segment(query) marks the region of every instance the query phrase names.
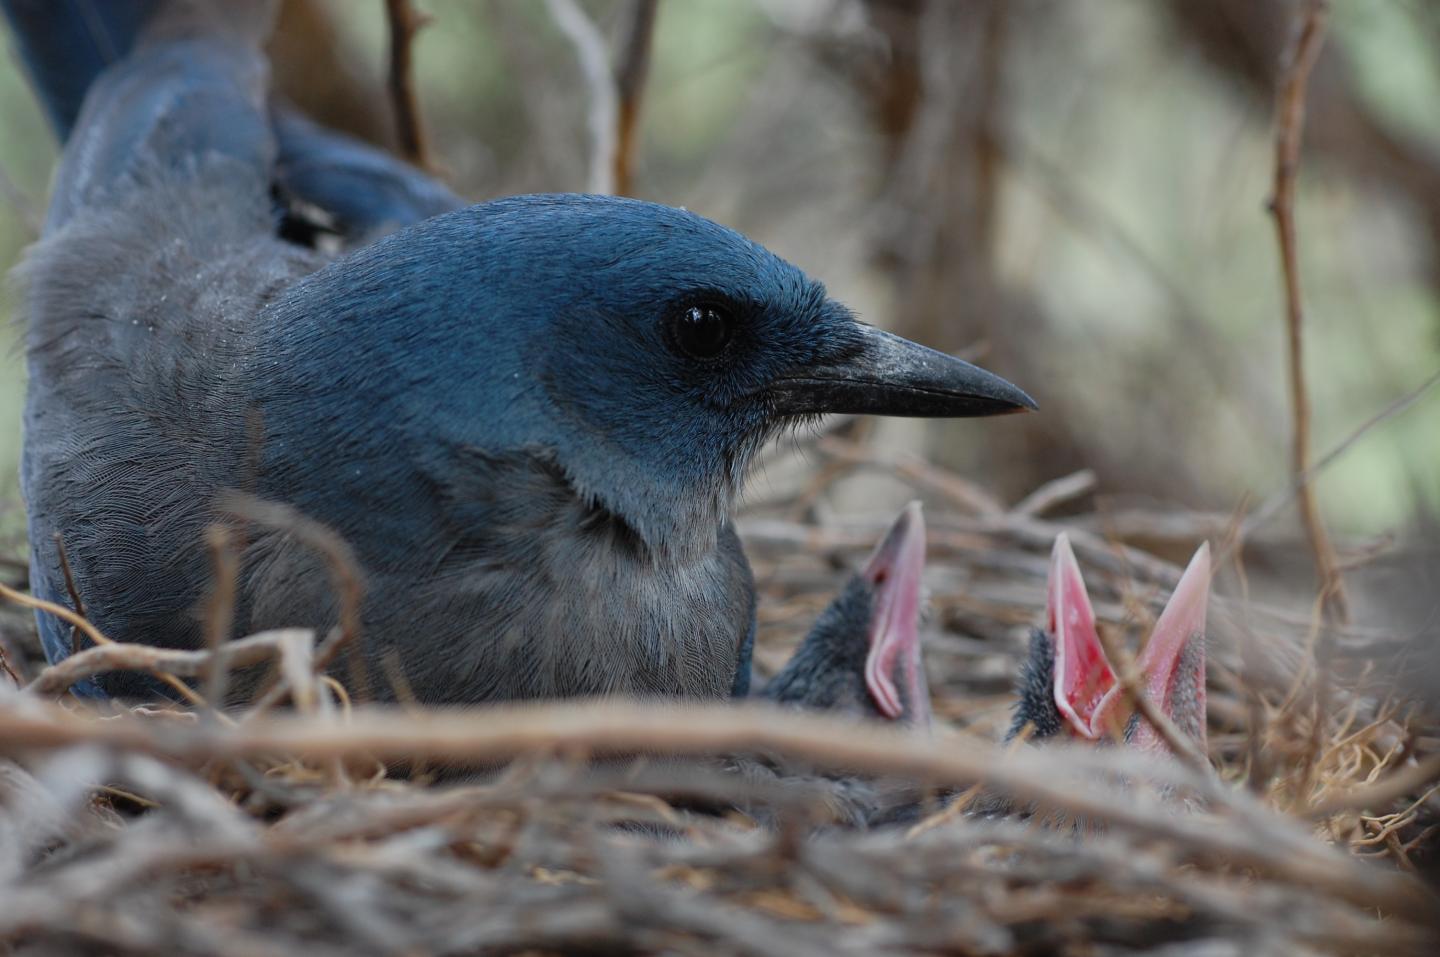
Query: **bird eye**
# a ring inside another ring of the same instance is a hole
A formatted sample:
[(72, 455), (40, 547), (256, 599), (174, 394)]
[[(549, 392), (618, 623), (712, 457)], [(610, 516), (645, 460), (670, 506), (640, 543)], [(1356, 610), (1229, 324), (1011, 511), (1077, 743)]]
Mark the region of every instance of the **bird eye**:
[(732, 322), (727, 314), (714, 306), (693, 305), (681, 310), (672, 323), (673, 341), (679, 352), (693, 359), (713, 359), (722, 353), (731, 340), (733, 333)]

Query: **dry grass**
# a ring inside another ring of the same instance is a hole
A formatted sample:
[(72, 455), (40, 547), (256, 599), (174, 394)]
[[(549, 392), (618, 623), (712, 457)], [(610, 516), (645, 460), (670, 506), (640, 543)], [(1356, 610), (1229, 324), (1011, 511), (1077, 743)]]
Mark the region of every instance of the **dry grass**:
[[(338, 684), (312, 667), (324, 643), (303, 630), (256, 636), (221, 653), (228, 666), (273, 660), (276, 676), (264, 706), (220, 715), (204, 704), (96, 713), (55, 693), (74, 674), (123, 661), (189, 678), (213, 678), (211, 654), (104, 646), (0, 697), (0, 939), (18, 952), (222, 954), (676, 953), (717, 954), (952, 953), (1433, 954), (1440, 905), (1420, 874), (1440, 826), (1440, 738), (1435, 711), (1396, 696), (1387, 670), (1402, 643), (1379, 627), (1337, 626), (1330, 634), (1348, 667), (1317, 679), (1318, 612), (1247, 601), (1225, 516), (1078, 514), (1092, 482), (1072, 476), (1008, 509), (954, 475), (911, 460), (884, 463), (930, 497), (932, 613), (927, 660), (939, 726), (933, 739), (748, 707), (591, 702), (466, 711), (351, 705)], [(1210, 773), (1148, 763), (1123, 749), (995, 748), (1026, 626), (1039, 616), (1048, 547), (1059, 529), (1069, 529), (1104, 625), (1133, 640), (1162, 601), (1199, 536), (1215, 535), (1228, 568), (1210, 608)], [(838, 585), (842, 568), (871, 545), (887, 515), (852, 527), (806, 519), (828, 480), (878, 464), (833, 436), (819, 443), (828, 466), (800, 499), (753, 512), (742, 525), (763, 587), (761, 671), (773, 670)], [(951, 814), (932, 827), (857, 830), (831, 823), (849, 774), (941, 791), (982, 786), (1036, 812), (1023, 819)]]

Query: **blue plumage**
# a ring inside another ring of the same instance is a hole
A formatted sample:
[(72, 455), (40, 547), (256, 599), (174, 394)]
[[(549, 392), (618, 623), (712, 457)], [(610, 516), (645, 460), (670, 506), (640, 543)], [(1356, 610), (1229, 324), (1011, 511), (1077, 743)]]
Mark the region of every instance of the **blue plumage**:
[[(343, 239), (359, 243), (382, 233), (464, 205), (461, 199), (439, 182), (391, 156), (352, 137), (316, 125), (284, 102), (271, 102), (269, 118), (275, 153), (270, 173), (275, 191), (286, 205), (319, 212)], [(98, 74), (127, 56), (146, 25), (162, 7), (170, 15), (184, 3), (176, 0), (0, 0), (0, 4), (17, 38), (17, 51), (36, 89), (52, 128), (62, 143), (70, 139), (87, 94)], [(236, 22), (250, 21), (253, 33), (262, 33), (267, 19), (265, 4), (234, 4)], [(177, 91), (147, 85), (141, 94), (152, 97), (152, 119), (158, 110), (174, 116), (174, 106), (164, 99)], [(190, 76), (180, 82), (195, 85), (209, 66), (204, 56), (192, 52), (187, 59)], [(138, 120), (146, 112), (135, 103), (126, 105), (126, 115)], [(128, 144), (122, 141), (108, 145), (122, 160)], [(243, 129), (226, 131), (240, 140), (252, 135)], [(219, 113), (246, 122), (246, 112)], [(54, 204), (63, 216), (69, 204), (62, 200)], [(208, 124), (215, 131), (227, 130), (224, 124)]]
[(17, 51), (32, 80), (52, 127), (62, 141), (68, 138), (77, 120), (86, 95), (98, 74), (130, 51), (140, 30), (151, 18), (161, 0), (0, 0), (0, 4), (19, 42)]
[[(746, 690), (754, 631), (754, 583), (728, 516), (754, 450), (780, 427), (825, 411), (974, 416), (1028, 407), (1025, 394), (988, 373), (860, 324), (815, 281), (737, 233), (684, 211), (626, 199), (568, 194), (516, 197), (463, 209), (424, 175), (270, 105), (260, 44), (267, 19), (250, 6), (172, 0), (156, 4), (44, 4), (71, 25), (81, 9), (131, 10), (145, 24), (123, 32), (123, 59), (99, 69), (93, 51), (78, 57), (89, 89), (73, 121), (63, 56), (95, 47), (37, 36), (50, 22), (31, 2), (3, 0), (39, 89), (67, 142), (46, 230), (25, 264), (29, 389), (22, 479), (29, 509), (34, 590), (45, 599), (66, 602), (56, 542), (64, 542), (88, 615), (112, 637), (185, 648), (202, 641), (199, 612), (210, 582), (202, 535), (234, 487), (289, 505), (337, 530), (353, 546), (366, 578), (362, 646), (369, 662), (396, 661), (421, 699), (459, 702), (583, 694), (719, 697)], [(319, 557), (282, 529), (246, 530), (235, 629), (333, 625), (336, 605)], [(282, 238), (272, 196), (291, 189), (328, 209), (357, 243), (396, 224), (412, 224), (334, 260)], [(69, 631), (42, 616), (42, 637), (52, 660), (68, 653)], [(100, 682), (108, 694), (147, 694), (145, 681), (115, 674)]]

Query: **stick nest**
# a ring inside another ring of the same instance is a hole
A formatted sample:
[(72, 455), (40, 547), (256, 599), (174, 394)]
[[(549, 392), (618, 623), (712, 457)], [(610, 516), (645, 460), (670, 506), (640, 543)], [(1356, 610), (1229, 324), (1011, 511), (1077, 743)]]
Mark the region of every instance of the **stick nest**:
[[(123, 665), (190, 678), (196, 704), (99, 709), (57, 695), (74, 671), (0, 690), (0, 939), (16, 953), (324, 954), (603, 953), (777, 954), (1433, 954), (1440, 911), (1432, 884), (1440, 816), (1440, 723), (1433, 702), (1401, 691), (1392, 666), (1411, 654), (1406, 641), (1377, 627), (1323, 626), (1313, 607), (1249, 599), (1226, 516), (1084, 511), (1092, 480), (1072, 475), (1007, 508), (955, 475), (914, 460), (878, 462), (834, 437), (821, 439), (821, 473), (800, 495), (749, 510), (741, 525), (762, 591), (758, 672), (773, 673), (891, 516), (843, 524), (826, 518), (817, 504), (829, 482), (877, 464), (928, 498), (931, 599), (925, 642), (937, 727), (929, 739), (822, 715), (779, 714), (752, 706), (579, 702), (462, 711), (359, 705), (317, 667), (337, 640), (302, 630), (258, 635), (214, 653), (98, 647), (81, 668)], [(1210, 771), (1150, 763), (1122, 748), (997, 747), (1027, 629), (1042, 614), (1047, 553), (1058, 531), (1068, 529), (1105, 626), (1133, 649), (1181, 572), (1177, 563), (1205, 536), (1216, 540), (1222, 573), (1209, 610)], [(203, 701), (218, 669), (269, 661), (276, 678), (263, 704), (219, 714)], [(920, 794), (919, 822), (865, 830), (845, 824), (844, 797), (889, 789)], [(954, 812), (925, 794), (1003, 795), (1027, 813), (1008, 817)]]

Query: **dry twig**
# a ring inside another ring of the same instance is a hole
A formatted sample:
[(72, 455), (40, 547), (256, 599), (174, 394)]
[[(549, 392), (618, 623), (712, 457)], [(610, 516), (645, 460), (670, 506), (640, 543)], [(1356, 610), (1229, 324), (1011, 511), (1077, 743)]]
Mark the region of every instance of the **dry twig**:
[[(231, 491), (224, 496), (220, 507), (236, 517), (293, 537), (322, 556), (326, 561), (339, 608), (339, 622), (336, 631), (320, 646), (313, 664), (317, 672), (326, 668), (343, 650), (348, 656), (351, 694), (363, 700), (369, 695), (369, 675), (362, 649), (358, 647), (361, 637), (361, 613), (365, 587), (358, 560), (348, 543), (335, 531), (285, 504), (266, 501), (244, 493)], [(256, 705), (262, 708), (274, 703), (267, 692)]]
[[(1210, 777), (1118, 749), (1073, 750), (1059, 766), (1054, 754), (1026, 748), (1010, 753), (954, 740), (939, 748), (926, 739), (814, 716), (727, 705), (660, 707), (615, 701), (404, 713), (395, 709), (357, 709), (349, 721), (291, 716), (266, 718), (232, 728), (200, 724), (164, 726), (123, 718), (102, 722), (78, 720), (59, 711), (30, 708), (0, 710), (0, 738), (11, 748), (51, 748), (87, 744), (188, 762), (287, 754), (318, 761), (370, 756), (391, 761), (419, 758), (486, 765), (527, 754), (643, 754), (681, 756), (758, 751), (838, 771), (864, 771), (952, 785), (982, 780), (1016, 798), (1167, 841), (1192, 859), (1243, 866), (1296, 886), (1314, 888), (1338, 900), (1419, 918), (1431, 916), (1436, 902), (1410, 878), (1368, 867), (1313, 841), (1302, 829), (1251, 801), (1245, 793), (1217, 786)], [(1168, 788), (1195, 789), (1225, 818), (1223, 829), (1103, 785), (1116, 775), (1148, 779)]]
[(1013, 511), (1019, 514), (1036, 517), (1090, 493), (1095, 489), (1097, 482), (1096, 474), (1091, 469), (1084, 469), (1048, 482), (1027, 495), (1013, 507)]
[(613, 156), (612, 184), (616, 195), (630, 195), (635, 156), (638, 144), (638, 129), (645, 85), (649, 71), (658, 0), (633, 0), (626, 37), (622, 46), (615, 80), (618, 93), (617, 133)]
[(1440, 382), (1440, 371), (1438, 371), (1363, 422), (1303, 472), (1293, 477), (1292, 481), (1269, 498), (1247, 515), (1236, 537), (1236, 543), (1247, 541), (1263, 526), (1271, 520), (1294, 496), (1301, 494), (1319, 474), (1348, 452), (1357, 442), (1376, 427), (1409, 409)]
[(403, 156), (410, 162), (422, 168), (429, 167), (428, 151), (422, 116), (414, 83), (413, 45), (415, 37), (419, 30), (429, 23), (429, 18), (417, 11), (410, 0), (385, 0), (387, 19), (389, 30), (389, 66), (387, 82), (398, 142)]
[(206, 645), (213, 661), (206, 679), (206, 698), (217, 707), (223, 707), (227, 688), (228, 668), (220, 665), (219, 653), (230, 637), (238, 590), (239, 562), (230, 530), (221, 525), (213, 525), (207, 532), (207, 544), (210, 551), (214, 575), (214, 590), (209, 600), (207, 610)]
[[(65, 586), (75, 613), (82, 618), (86, 617), (85, 607), (76, 582), (62, 534), (56, 533), (53, 537)], [(79, 628), (72, 624), (70, 638), (71, 654), (79, 652), (82, 648)]]
[[(1292, 472), (1298, 477), (1306, 473), (1309, 463), (1310, 407), (1303, 362), (1303, 311), (1295, 214), (1295, 194), (1304, 124), (1306, 90), (1309, 77), (1323, 44), (1328, 8), (1328, 0), (1305, 0), (1293, 49), (1280, 76), (1276, 102), (1276, 139), (1273, 190), (1269, 205), (1275, 221), (1285, 288), (1289, 375), (1293, 423)], [(1313, 552), (1325, 605), (1333, 620), (1344, 621), (1348, 616), (1347, 605), (1334, 550), (1321, 517), (1314, 489), (1309, 483), (1301, 483), (1297, 492), (1304, 527)]]
[(1098, 633), (1107, 658), (1113, 665), (1124, 698), (1159, 735), (1173, 755), (1198, 772), (1207, 774), (1210, 769), (1208, 761), (1195, 745), (1149, 697), (1144, 691), (1144, 680), (1133, 656), (1116, 642), (1108, 631), (1100, 629)]
[(1340, 793), (1309, 808), (1306, 814), (1315, 818), (1323, 818), (1343, 811), (1382, 807), (1440, 781), (1440, 754), (1436, 754), (1413, 766), (1397, 772), (1377, 782)]
[(28, 694), (47, 697), (62, 693), (75, 683), (89, 677), (111, 671), (123, 670), (190, 678), (203, 677), (221, 671), (250, 666), (279, 656), (285, 644), (299, 636), (313, 644), (313, 633), (303, 629), (284, 629), (255, 635), (226, 643), (215, 650), (189, 651), (120, 642), (95, 646), (70, 656), (44, 670), (25, 688)]
[(587, 86), (589, 101), (587, 120), (591, 143), (586, 190), (593, 193), (612, 194), (616, 191), (615, 170), (619, 108), (616, 86), (609, 64), (609, 53), (603, 36), (595, 24), (575, 0), (546, 0), (546, 7), (552, 19), (573, 47)]
[[(0, 598), (27, 607), (53, 615), (79, 629), (97, 646), (115, 646), (121, 644), (107, 637), (87, 620), (66, 607), (21, 593), (0, 583)], [(192, 704), (203, 705), (205, 701), (182, 681), (161, 671), (156, 677)]]

